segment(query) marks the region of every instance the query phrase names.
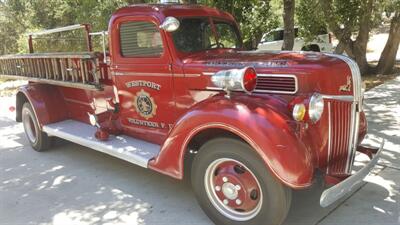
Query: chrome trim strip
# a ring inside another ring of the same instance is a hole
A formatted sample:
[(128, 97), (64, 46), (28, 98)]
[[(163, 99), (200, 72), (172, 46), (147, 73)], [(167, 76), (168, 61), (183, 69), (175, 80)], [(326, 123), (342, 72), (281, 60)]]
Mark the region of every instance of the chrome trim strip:
[(352, 102), (354, 101), (354, 97), (350, 95), (322, 95), (322, 96), (324, 99), (333, 100), (343, 101)]
[(206, 76), (212, 76), (217, 73), (215, 72), (203, 72), (202, 74)]
[(298, 84), (298, 80), (297, 76), (290, 74), (258, 74), (259, 77), (286, 77), (294, 78), (295, 82), (295, 91), (291, 92), (285, 91), (273, 91), (263, 90), (259, 90), (257, 89), (253, 91), (256, 93), (266, 93), (283, 94), (293, 94), (297, 93), (299, 88)]
[(355, 158), (355, 150), (357, 149), (359, 134), (360, 115), (360, 113), (359, 109), (356, 109), (361, 105), (359, 104), (354, 107), (356, 107), (355, 112), (355, 127), (353, 145), (354, 152), (352, 156), (351, 157), (349, 164), (350, 164), (349, 173), (351, 173), (351, 172)]
[(117, 76), (160, 76), (158, 77), (163, 76), (171, 76), (174, 74), (170, 73), (150, 73), (142, 72), (144, 73), (140, 72), (123, 72), (119, 71), (121, 72), (115, 72), (114, 75)]
[(331, 102), (328, 102), (328, 148), (327, 167), (327, 172), (329, 175), (329, 169), (330, 159), (332, 144), (332, 124), (331, 107)]
[(225, 89), (218, 87), (206, 87), (206, 90), (217, 91), (222, 91)]
[(155, 77), (153, 76), (164, 77), (172, 76), (177, 77), (199, 77), (202, 75), (200, 74), (192, 74), (174, 73), (176, 74), (170, 73), (158, 73), (134, 72), (117, 72), (113, 74), (116, 76), (150, 76)]
[(195, 77), (199, 77), (202, 75), (200, 74), (183, 74), (185, 78), (186, 77), (192, 77), (190, 78)]
[(355, 190), (362, 185), (364, 179), (371, 171), (378, 162), (382, 153), (385, 141), (384, 138), (380, 145), (379, 151), (377, 153), (369, 163), (365, 167), (358, 171), (354, 174), (343, 181), (328, 189), (323, 192), (320, 198), (320, 204), (322, 207), (326, 207), (343, 197), (348, 193)]
[(352, 173), (351, 172), (351, 167), (350, 162), (352, 161), (351, 158), (353, 154), (353, 150), (355, 152), (353, 144), (354, 142), (355, 124), (354, 125), (355, 113), (355, 107), (356, 103), (354, 103), (351, 105), (351, 109), (350, 116), (351, 114), (350, 123), (350, 129), (349, 133), (350, 135), (348, 145), (348, 151), (347, 162), (345, 172), (348, 174)]

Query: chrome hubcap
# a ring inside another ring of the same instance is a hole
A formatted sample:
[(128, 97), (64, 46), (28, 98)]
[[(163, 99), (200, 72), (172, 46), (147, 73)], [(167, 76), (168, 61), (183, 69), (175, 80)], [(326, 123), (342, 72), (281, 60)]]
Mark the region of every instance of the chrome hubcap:
[(234, 184), (227, 182), (228, 183), (224, 183), (222, 187), (222, 191), (225, 197), (231, 200), (235, 200), (238, 196), (238, 191), (236, 190), (236, 186)]
[(243, 164), (237, 160), (226, 158), (222, 158), (216, 160), (210, 164), (206, 171), (204, 179), (207, 195), (212, 204), (221, 214), (230, 219), (236, 221), (247, 221), (253, 219), (260, 211), (262, 207), (263, 198), (260, 185), (254, 174)]

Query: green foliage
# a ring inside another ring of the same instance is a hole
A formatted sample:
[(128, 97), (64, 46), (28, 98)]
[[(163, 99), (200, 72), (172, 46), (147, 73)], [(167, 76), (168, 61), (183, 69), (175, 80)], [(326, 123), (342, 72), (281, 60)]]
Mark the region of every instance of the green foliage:
[[(360, 28), (359, 25), (363, 15), (367, 9), (367, 0), (332, 0), (331, 8), (329, 14), (333, 16), (329, 19), (332, 21), (327, 21), (322, 11), (321, 2), (328, 0), (299, 0), (299, 4), (296, 12), (302, 36), (309, 38), (316, 36), (321, 28), (328, 28), (328, 22), (333, 23), (342, 29), (349, 33), (353, 33), (357, 34)], [(376, 27), (382, 22), (382, 12), (385, 10), (392, 12), (395, 5), (399, 5), (400, 0), (374, 0), (372, 17), (370, 19), (370, 24), (371, 28)]]
[(263, 34), (270, 30), (279, 26), (279, 17), (272, 10), (272, 5), (270, 0), (234, 0), (236, 1), (228, 0), (216, 0), (212, 1), (207, 1), (208, 4), (215, 7), (230, 13), (235, 17), (241, 28), (242, 33), (244, 42), (246, 48), (252, 48), (256, 47), (258, 43), (261, 39)]
[(300, 30), (300, 36), (304, 37), (306, 41), (310, 41), (314, 40), (316, 35), (318, 35), (321, 29), (326, 28), (326, 26), (323, 14), (321, 10), (310, 10), (313, 9), (317, 9), (320, 7), (318, 1), (319, 0), (300, 0), (297, 8), (297, 12), (298, 24), (300, 27), (299, 32)]
[[(25, 0), (0, 0), (0, 42), (2, 45), (0, 48), (0, 54), (7, 54), (19, 52), (27, 52), (27, 38), (25, 34), (30, 32), (81, 23), (88, 23), (92, 25), (93, 31), (107, 30), (109, 18), (115, 10), (131, 3), (141, 1), (123, 0), (33, 0), (29, 1)], [(278, 26), (280, 22), (280, 11), (273, 11), (279, 9), (281, 0), (198, 0), (199, 3), (215, 7), (229, 12), (234, 15), (241, 27), (245, 43), (248, 48), (256, 46), (264, 33)], [(42, 51), (83, 51), (85, 42), (83, 35), (76, 32), (60, 33), (62, 34), (48, 35), (44, 36), (34, 41), (35, 50)], [(100, 39), (95, 37), (94, 46), (100, 47)], [(159, 2), (156, 0), (147, 0), (143, 2)]]
[[(0, 3), (0, 42), (4, 45), (0, 47), (0, 54), (7, 54), (19, 52), (27, 52), (27, 40), (26, 33), (47, 29), (81, 23), (87, 23), (92, 25), (93, 31), (107, 30), (109, 18), (115, 10), (128, 4), (129, 0), (37, 0), (33, 1), (19, 0), (6, 0)], [(58, 34), (42, 36), (34, 42), (34, 47), (39, 51), (84, 51), (85, 41), (82, 31), (75, 32), (67, 32)], [(100, 40), (95, 38), (95, 46), (99, 46)]]

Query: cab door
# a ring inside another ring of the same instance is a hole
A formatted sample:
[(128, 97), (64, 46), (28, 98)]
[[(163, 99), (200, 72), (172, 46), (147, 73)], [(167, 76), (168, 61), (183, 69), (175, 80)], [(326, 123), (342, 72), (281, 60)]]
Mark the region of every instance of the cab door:
[(119, 18), (114, 21), (111, 38), (112, 48), (111, 54), (112, 60), (111, 67), (121, 106), (120, 116), (120, 120), (124, 133), (129, 135), (155, 143), (160, 144), (165, 140), (170, 129), (173, 125), (175, 118), (175, 104), (173, 92), (173, 74), (171, 70), (171, 60), (164, 31), (159, 29), (159, 21), (153, 17), (145, 17), (128, 16)]

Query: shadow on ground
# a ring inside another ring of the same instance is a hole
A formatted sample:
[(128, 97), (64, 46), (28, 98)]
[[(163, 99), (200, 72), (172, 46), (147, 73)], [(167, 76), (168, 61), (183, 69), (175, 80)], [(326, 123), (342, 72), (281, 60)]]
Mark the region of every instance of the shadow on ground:
[(369, 134), (365, 143), (378, 147), (382, 137), (386, 140), (385, 147), (385, 151), (382, 158), (383, 158), (380, 163), (384, 165), (394, 167), (400, 169), (400, 115), (400, 76), (394, 80), (390, 81), (386, 84), (373, 89), (365, 94), (366, 105), (365, 110), (369, 124), (368, 131)]

